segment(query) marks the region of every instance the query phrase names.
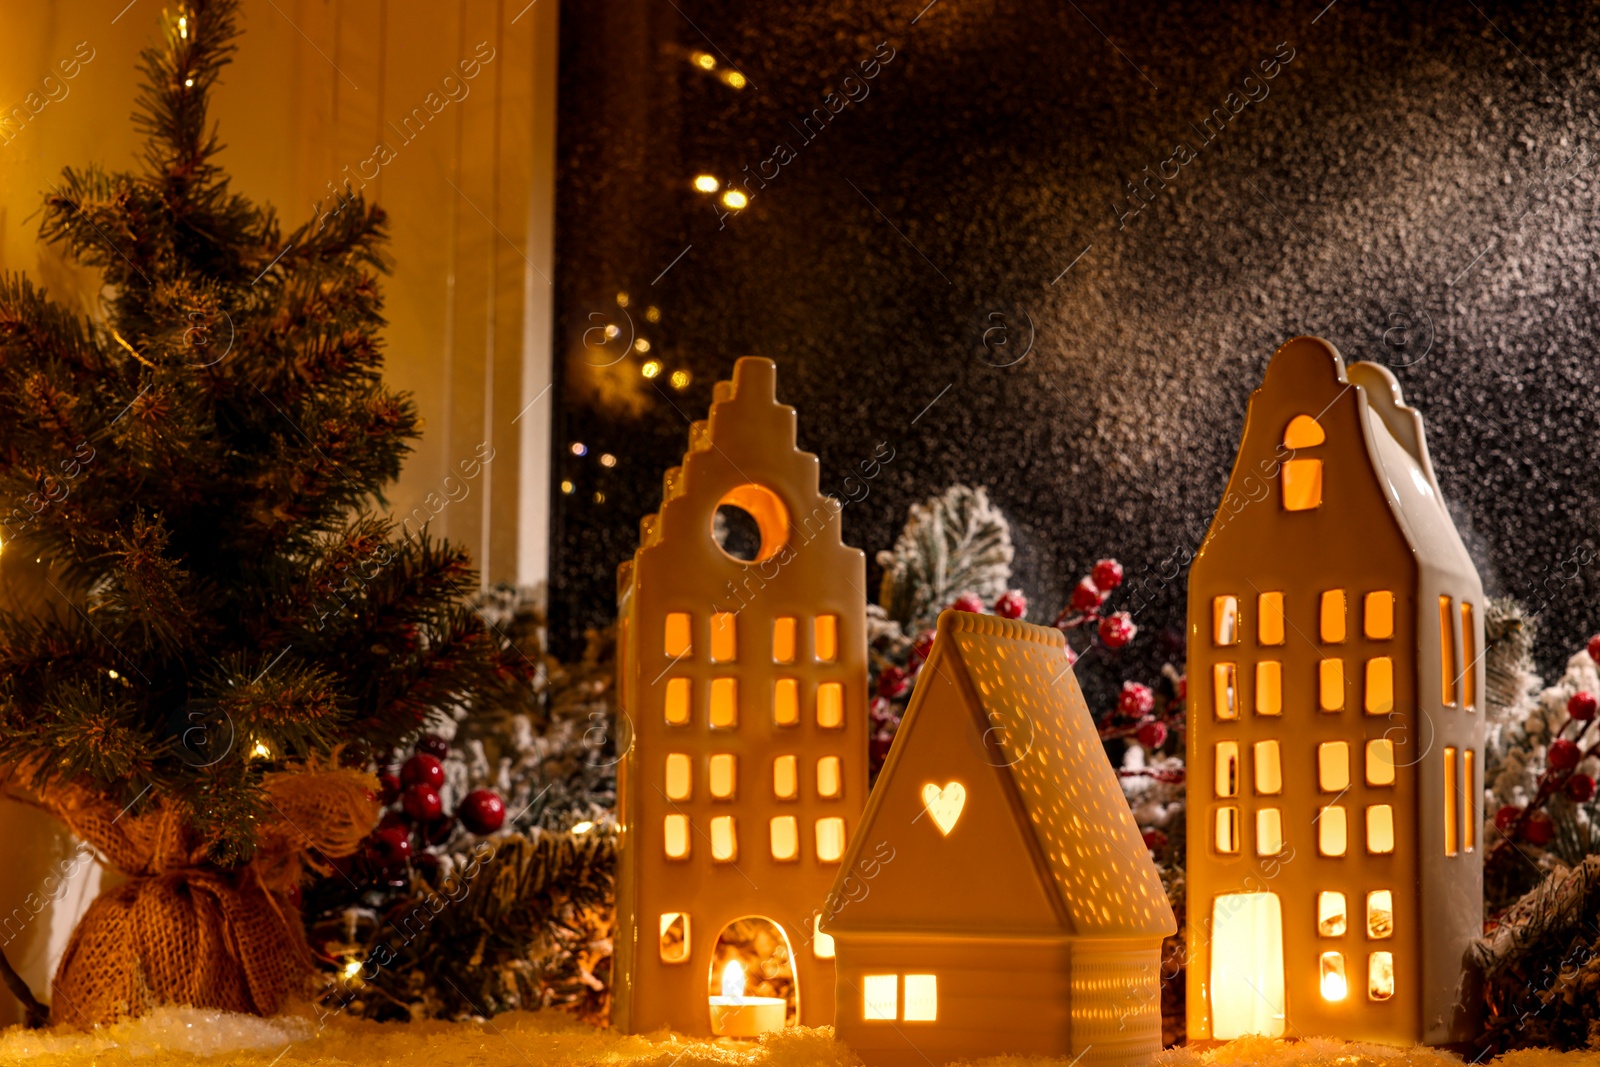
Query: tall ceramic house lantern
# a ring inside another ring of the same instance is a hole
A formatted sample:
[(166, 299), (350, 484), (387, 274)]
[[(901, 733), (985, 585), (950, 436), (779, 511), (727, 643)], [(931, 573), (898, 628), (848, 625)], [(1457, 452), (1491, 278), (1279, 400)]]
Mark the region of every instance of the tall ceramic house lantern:
[[(839, 506), (820, 493), (818, 459), (796, 448), (796, 411), (775, 400), (776, 368), (768, 359), (742, 358), (731, 380), (716, 384), (709, 420), (693, 424), (684, 464), (667, 472), (661, 510), (642, 521), (640, 548), (619, 570), (619, 694), (629, 735), (617, 785), (624, 841), (617, 884), (618, 914), (613, 1023), (627, 1033), (669, 1028), (694, 1036), (748, 1035), (784, 1021), (757, 1003), (748, 1011), (708, 999), (723, 992), (729, 961), (753, 977), (783, 966), (784, 959), (717, 960), (723, 932), (739, 919), (764, 918), (776, 928), (774, 942), (792, 970), (795, 1011), (789, 1019), (812, 1027), (832, 1022), (834, 971), (831, 942), (815, 935), (815, 922), (857, 828), (867, 791), (865, 566), (864, 553), (841, 544)], [(736, 518), (750, 528), (741, 544)]]
[(1229, 1038), (1247, 1033), (1330, 1036), (1395, 1043), (1446, 1043), (1470, 1034), (1462, 955), (1482, 928), (1482, 842), (1478, 840), (1483, 756), (1483, 588), (1440, 494), (1417, 411), (1406, 406), (1389, 371), (1367, 362), (1347, 366), (1327, 341), (1300, 336), (1278, 349), (1252, 399), (1228, 491), (1189, 574), (1188, 1032), (1191, 1038)]
[(1173, 914), (1072, 673), (1060, 630), (984, 615), (947, 610), (939, 619), (936, 639), (820, 925), (834, 941), (838, 959), (835, 1031), (871, 1067), (917, 1067), (1005, 1054), (1053, 1057), (1085, 1064), (1142, 1064), (1161, 1048), (1160, 944), (1177, 929)]

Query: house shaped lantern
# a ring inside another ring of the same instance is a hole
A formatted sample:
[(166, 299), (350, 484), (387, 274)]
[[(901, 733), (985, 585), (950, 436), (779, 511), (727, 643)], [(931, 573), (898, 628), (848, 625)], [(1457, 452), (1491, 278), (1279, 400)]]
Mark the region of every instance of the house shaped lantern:
[[(667, 472), (662, 507), (642, 521), (640, 548), (619, 570), (619, 698), (627, 735), (617, 783), (623, 844), (618, 870), (613, 1025), (628, 1033), (668, 1028), (693, 1036), (757, 1034), (785, 1016), (738, 994), (743, 974), (786, 962), (792, 973), (797, 1022), (816, 1027), (832, 1022), (834, 971), (831, 940), (816, 936), (815, 922), (857, 827), (867, 792), (865, 558), (841, 542), (839, 505), (820, 493), (818, 458), (796, 448), (796, 412), (775, 399), (776, 367), (769, 359), (742, 358), (731, 380), (716, 384), (709, 420), (693, 424), (684, 464)], [(756, 917), (772, 923), (787, 960), (716, 960), (716, 951), (729, 924)], [(755, 533), (744, 547), (726, 537), (729, 512), (742, 517)]]
[(1393, 375), (1373, 363), (1344, 364), (1335, 348), (1318, 338), (1299, 337), (1278, 349), (1252, 398), (1227, 493), (1190, 571), (1188, 619), (1188, 1032), (1191, 1040), (1257, 1034), (1320, 1035), (1403, 1044), (1460, 1040), (1470, 1033), (1462, 954), (1482, 929), (1481, 787), (1484, 695), (1482, 586), (1441, 496), (1417, 411), (1405, 406)]
[(1070, 1058), (1084, 1064), (1141, 1064), (1161, 1049), (1160, 945), (1176, 928), (1172, 911), (1076, 683), (1060, 630), (979, 614), (947, 610), (939, 619), (936, 639), (824, 914), (821, 929), (834, 939), (837, 955), (835, 1033), (872, 1067), (913, 1067), (1005, 1054)]

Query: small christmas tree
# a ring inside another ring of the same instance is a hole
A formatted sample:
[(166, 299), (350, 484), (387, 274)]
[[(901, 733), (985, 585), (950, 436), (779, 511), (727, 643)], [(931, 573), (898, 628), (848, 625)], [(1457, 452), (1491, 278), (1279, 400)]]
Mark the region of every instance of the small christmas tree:
[[(254, 860), (277, 909), (304, 862), (321, 866), (327, 849), (360, 840), (371, 824), (343, 802), (288, 811), (336, 753), (358, 767), (421, 729), (430, 711), (518, 681), (520, 662), (460, 597), (475, 581), (464, 553), (380, 517), (383, 485), (395, 477), (419, 430), (413, 401), (382, 385), (381, 292), (385, 215), (352, 191), (342, 211), (284, 233), (273, 212), (233, 193), (217, 159), (222, 146), (207, 116), (209, 98), (235, 47), (237, 0), (191, 0), (164, 16), (164, 41), (141, 54), (145, 82), (133, 120), (148, 137), (140, 171), (68, 170), (45, 203), (41, 236), (102, 276), (101, 305), (82, 320), (18, 275), (0, 280), (0, 496), (9, 510), (0, 529), (8, 553), (39, 559), (64, 602), (53, 617), (0, 617), (0, 757), (10, 786), (63, 815), (79, 833), (110, 835), (133, 849), (111, 857), (135, 876), (162, 865), (127, 827), (159, 818), (163, 844), (211, 883)], [(303, 938), (296, 958), (238, 997), (207, 988), (191, 995), (224, 1007), (265, 1010), (305, 962)], [(68, 971), (108, 945), (90, 938), (64, 961), (57, 994)], [(132, 976), (154, 998), (178, 995), (147, 969)], [(272, 868), (256, 853), (272, 844)]]

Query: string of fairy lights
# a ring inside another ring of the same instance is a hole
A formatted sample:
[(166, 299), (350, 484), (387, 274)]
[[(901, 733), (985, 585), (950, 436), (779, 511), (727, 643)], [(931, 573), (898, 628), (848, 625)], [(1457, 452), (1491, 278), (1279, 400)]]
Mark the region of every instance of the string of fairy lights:
[[(616, 305), (626, 318), (634, 337), (623, 357), (632, 361), (642, 379), (653, 384), (660, 380), (678, 392), (685, 391), (693, 381), (692, 373), (684, 367), (670, 369), (644, 330), (662, 323), (661, 309), (654, 305), (646, 306), (642, 317), (646, 326), (640, 328), (628, 311), (632, 302), (628, 291), (619, 291), (615, 298)], [(578, 495), (581, 481), (595, 485), (584, 490), (593, 504), (604, 505), (607, 497), (601, 474), (615, 469), (619, 462), (617, 455), (609, 451), (594, 451), (585, 441), (573, 440), (567, 445), (568, 475), (559, 482), (559, 491), (566, 496)], [(693, 176), (688, 185), (697, 193), (716, 197), (728, 211), (738, 212), (749, 205), (748, 195), (708, 171)], [(684, 55), (691, 67), (736, 91), (743, 90), (748, 84), (746, 77), (736, 69), (719, 63), (715, 56), (701, 50), (688, 50)], [(607, 322), (603, 328), (603, 345), (620, 340), (624, 328), (616, 322)], [(599, 472), (585, 466), (591, 459), (599, 466)]]

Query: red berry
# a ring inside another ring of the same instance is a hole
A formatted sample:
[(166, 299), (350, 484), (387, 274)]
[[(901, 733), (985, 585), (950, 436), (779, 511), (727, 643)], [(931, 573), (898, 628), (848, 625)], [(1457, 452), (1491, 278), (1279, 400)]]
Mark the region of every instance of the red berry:
[(1549, 843), (1554, 835), (1554, 824), (1550, 817), (1543, 812), (1535, 812), (1523, 826), (1523, 835), (1530, 843), (1541, 846)]
[(1130, 718), (1139, 719), (1150, 714), (1154, 707), (1154, 694), (1148, 686), (1136, 682), (1128, 681), (1123, 683), (1118, 702), (1118, 710), (1124, 715)]
[(1175, 684), (1175, 691), (1177, 699), (1182, 700), (1186, 698), (1186, 674), (1178, 678)]
[(1100, 589), (1108, 592), (1118, 587), (1123, 580), (1124, 572), (1122, 565), (1114, 559), (1101, 559), (1095, 565), (1092, 572), (1093, 583)]
[(1546, 756), (1548, 765), (1553, 769), (1559, 771), (1571, 770), (1581, 760), (1581, 751), (1576, 743), (1569, 739), (1561, 738), (1554, 741), (1549, 745)]
[(1593, 719), (1600, 708), (1600, 703), (1594, 695), (1586, 691), (1578, 691), (1570, 698), (1567, 704), (1567, 710), (1570, 717), (1577, 720), (1586, 721)]
[(472, 833), (482, 835), (492, 833), (501, 827), (505, 818), (505, 805), (500, 796), (491, 790), (481, 789), (469, 792), (458, 807), (457, 815), (464, 826)]
[(378, 861), (386, 866), (403, 863), (407, 860), (411, 853), (411, 843), (405, 831), (397, 827), (384, 827), (374, 832), (371, 837), (373, 852)]
[(1597, 662), (1600, 662), (1600, 634), (1596, 634), (1590, 638), (1587, 644), (1587, 651), (1591, 658)]
[(1578, 803), (1585, 803), (1594, 797), (1596, 789), (1594, 778), (1583, 774), (1575, 773), (1568, 778), (1565, 786), (1565, 790), (1569, 798)]
[(950, 606), (950, 610), (981, 614), (986, 613), (984, 603), (976, 594), (966, 593), (958, 597)]
[(883, 669), (879, 676), (877, 688), (880, 696), (892, 699), (904, 693), (908, 687), (907, 673), (902, 669), (894, 666), (888, 666)]
[(1070, 605), (1073, 610), (1081, 613), (1090, 611), (1096, 608), (1103, 602), (1104, 594), (1091, 579), (1086, 577), (1081, 580), (1074, 588), (1070, 600)]
[(1153, 851), (1164, 849), (1168, 842), (1167, 834), (1159, 830), (1152, 829), (1142, 834), (1143, 841), (1147, 848)]
[(402, 767), (400, 777), (401, 783), (406, 786), (427, 785), (436, 789), (444, 784), (445, 774), (442, 762), (436, 757), (423, 753), (419, 753), (406, 760)]
[(382, 801), (384, 805), (392, 804), (400, 796), (401, 784), (399, 777), (391, 772), (386, 771), (377, 775), (381, 788)]
[(1024, 594), (1019, 590), (1012, 589), (1004, 593), (994, 602), (994, 614), (1007, 619), (1021, 619), (1026, 615), (1027, 603)]
[(442, 761), (449, 753), (449, 742), (435, 734), (428, 733), (421, 736), (416, 743), (415, 751), (420, 754), (426, 754)]
[(888, 700), (880, 696), (874, 698), (869, 706), (869, 716), (872, 722), (876, 724), (890, 723), (895, 721), (892, 706)]
[(1493, 818), (1494, 825), (1503, 833), (1508, 832), (1523, 810), (1520, 806), (1507, 804), (1498, 809)]
[(1142, 746), (1151, 749), (1159, 748), (1166, 740), (1168, 731), (1165, 723), (1155, 720), (1151, 720), (1140, 725), (1137, 732), (1137, 739)]
[(1101, 620), (1098, 630), (1100, 638), (1107, 647), (1113, 649), (1120, 649), (1129, 643), (1138, 632), (1128, 612), (1118, 612)]
[(431, 785), (418, 783), (411, 785), (406, 789), (402, 803), (404, 809), (413, 819), (423, 822), (438, 818), (444, 809), (438, 789)]
[(913, 647), (911, 658), (912, 662), (925, 662), (931, 653), (936, 636), (935, 631), (929, 630), (922, 633), (917, 639)]
[(1069, 667), (1073, 666), (1078, 662), (1079, 656), (1078, 652), (1072, 648), (1071, 644), (1067, 644), (1064, 649), (1065, 654)]

